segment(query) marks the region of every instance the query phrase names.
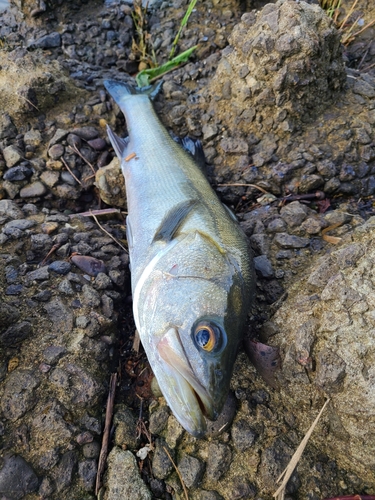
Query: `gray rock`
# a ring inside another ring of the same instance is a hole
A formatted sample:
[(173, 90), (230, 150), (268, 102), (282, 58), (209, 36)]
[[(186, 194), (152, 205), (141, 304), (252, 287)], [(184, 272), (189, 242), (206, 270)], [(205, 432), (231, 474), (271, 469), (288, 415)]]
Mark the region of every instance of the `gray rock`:
[(63, 145), (58, 143), (53, 145), (49, 148), (48, 153), (49, 157), (53, 160), (57, 160), (64, 155), (65, 151), (65, 149)]
[(29, 198), (42, 196), (47, 193), (47, 191), (46, 187), (42, 182), (38, 181), (37, 181), (26, 186), (20, 190), (20, 194), (21, 198)]
[(135, 417), (132, 411), (124, 405), (121, 405), (116, 408), (113, 419), (113, 424), (115, 428), (115, 432), (114, 439), (116, 445), (123, 448), (126, 446), (127, 449), (135, 449), (138, 444), (136, 426), (137, 428), (137, 422)]
[(2, 216), (6, 216), (12, 219), (20, 219), (24, 218), (24, 215), (22, 211), (19, 207), (15, 202), (9, 200), (3, 199), (4, 200), (0, 200), (0, 215)]
[(0, 470), (0, 491), (4, 500), (19, 500), (36, 491), (38, 487), (39, 481), (37, 476), (29, 464), (19, 455), (6, 455), (3, 460), (2, 466)]
[(51, 299), (52, 295), (52, 292), (49, 290), (42, 290), (42, 291), (34, 295), (32, 298), (38, 302), (47, 302)]
[(169, 475), (173, 468), (173, 466), (164, 448), (166, 448), (173, 459), (174, 459), (174, 450), (170, 449), (166, 443), (163, 439), (160, 438), (155, 440), (155, 450), (153, 460), (153, 470), (154, 476), (158, 479), (165, 479)]
[(56, 486), (57, 491), (60, 492), (68, 488), (72, 482), (74, 472), (77, 466), (77, 456), (76, 452), (72, 451), (67, 451), (62, 457), (58, 465), (53, 469), (52, 473), (55, 480)]
[(130, 451), (125, 451), (115, 446), (109, 453), (107, 463), (108, 467), (105, 487), (104, 500), (122, 500), (126, 499), (139, 500), (151, 500), (151, 494), (145, 484), (140, 477), (139, 473), (139, 469), (134, 456)]
[(265, 234), (253, 234), (250, 238), (250, 243), (253, 250), (258, 254), (262, 254), (267, 255), (269, 251), (270, 246), (270, 242), (269, 237)]
[(58, 181), (60, 176), (60, 172), (56, 171), (47, 170), (47, 171), (42, 172), (40, 178), (43, 183), (50, 188), (55, 186), (56, 185)]
[(98, 442), (94, 441), (93, 442), (87, 443), (82, 446), (82, 451), (85, 458), (91, 458), (89, 459), (97, 458), (99, 457), (101, 446)]
[(36, 225), (36, 221), (29, 219), (19, 219), (8, 222), (4, 225), (3, 230), (7, 235), (7, 230), (10, 229), (16, 228), (21, 230), (25, 230), (32, 227)]
[(286, 248), (303, 248), (309, 245), (310, 243), (310, 239), (308, 238), (300, 237), (286, 233), (277, 233), (274, 239), (275, 243), (281, 247)]
[(7, 139), (15, 138), (18, 132), (10, 116), (6, 113), (2, 113), (0, 117), (0, 139), (4, 139), (9, 138)]
[(73, 329), (73, 314), (71, 310), (65, 305), (61, 299), (55, 298), (48, 303), (43, 306), (48, 315), (52, 324), (52, 331), (59, 334), (66, 333), (70, 333)]
[(270, 278), (274, 277), (274, 270), (270, 261), (267, 256), (263, 255), (259, 255), (261, 256), (254, 257), (254, 265), (255, 269), (260, 276), (264, 278)]
[(210, 480), (217, 481), (228, 471), (232, 458), (231, 448), (227, 445), (219, 443), (211, 442), (208, 447), (208, 457), (206, 471), (207, 478)]
[(167, 426), (167, 430), (166, 437), (165, 437), (167, 445), (171, 448), (175, 448), (177, 444), (180, 440), (183, 434), (184, 434), (184, 430), (173, 414), (169, 416)]
[(31, 370), (15, 370), (9, 374), (6, 380), (4, 391), (0, 404), (4, 417), (12, 421), (17, 420), (33, 407), (37, 400), (35, 389), (39, 386), (40, 381), (36, 374)]
[(280, 213), (281, 216), (288, 225), (293, 228), (301, 225), (306, 218), (308, 214), (308, 210), (306, 206), (297, 201), (295, 201), (288, 204), (281, 208)]
[(97, 464), (96, 460), (92, 459), (88, 459), (81, 461), (78, 465), (78, 473), (82, 487), (86, 491), (93, 491), (95, 484), (96, 477), (97, 471)]
[(75, 128), (73, 132), (77, 136), (87, 141), (90, 140), (95, 139), (97, 138), (99, 134), (98, 130), (95, 127), (89, 126), (79, 128)]
[(32, 169), (22, 165), (12, 167), (7, 170), (3, 175), (3, 179), (11, 182), (24, 180), (27, 179), (32, 176), (33, 172)]
[(2, 152), (4, 159), (8, 168), (14, 167), (15, 165), (24, 159), (24, 155), (20, 148), (14, 145), (12, 145), (5, 147)]
[(7, 287), (5, 293), (7, 295), (17, 295), (21, 294), (24, 288), (23, 287), (21, 284), (15, 284)]
[(49, 278), (48, 266), (44, 266), (42, 267), (34, 270), (27, 273), (24, 278), (26, 283), (31, 283), (34, 281), (41, 281), (48, 280)]
[(50, 141), (50, 146), (56, 144), (64, 139), (68, 136), (69, 132), (68, 130), (58, 128)]
[(249, 448), (253, 446), (257, 435), (255, 431), (251, 427), (246, 420), (242, 419), (234, 423), (231, 430), (231, 434), (234, 445), (240, 452), (242, 452)]
[(24, 322), (17, 323), (11, 326), (2, 333), (0, 335), (0, 345), (11, 347), (20, 342), (21, 342), (31, 335), (33, 329), (31, 323), (27, 321), (22, 321)]
[(45, 49), (60, 47), (61, 45), (61, 37), (60, 33), (56, 32), (52, 32), (39, 38), (36, 40), (29, 43), (29, 47)]
[(170, 413), (170, 409), (166, 406), (162, 406), (155, 410), (150, 416), (149, 429), (152, 434), (160, 434), (166, 427)]
[(60, 292), (65, 295), (70, 296), (74, 295), (75, 293), (75, 292), (69, 280), (68, 279), (64, 279), (59, 283), (58, 288), (59, 292)]
[(53, 261), (48, 267), (49, 270), (61, 275), (65, 275), (70, 272), (71, 268), (71, 264), (69, 262), (65, 261)]
[(25, 133), (23, 139), (25, 144), (37, 147), (41, 144), (42, 140), (42, 136), (39, 130), (35, 129), (30, 129), (29, 131)]
[(271, 233), (284, 232), (285, 232), (286, 228), (286, 224), (284, 220), (281, 218), (276, 218), (272, 220), (271, 220), (267, 226), (267, 232)]
[(20, 311), (16, 308), (4, 302), (0, 302), (0, 332), (3, 332), (6, 328), (14, 323), (19, 319), (20, 315)]
[(83, 303), (88, 306), (91, 307), (97, 307), (100, 305), (101, 299), (99, 293), (90, 286), (88, 285), (83, 285), (82, 289), (83, 295)]
[(192, 456), (188, 455), (184, 455), (178, 464), (178, 468), (185, 484), (187, 488), (196, 488), (200, 483), (202, 479), (204, 473), (205, 465), (202, 461)]

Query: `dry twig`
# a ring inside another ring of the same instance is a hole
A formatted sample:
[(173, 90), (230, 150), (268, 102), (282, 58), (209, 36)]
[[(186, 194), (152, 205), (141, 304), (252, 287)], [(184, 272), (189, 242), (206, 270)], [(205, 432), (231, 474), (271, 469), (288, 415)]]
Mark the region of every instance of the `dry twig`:
[(218, 187), (232, 187), (230, 186), (237, 187), (252, 187), (257, 189), (266, 194), (268, 194), (268, 192), (259, 186), (253, 184), (239, 183), (227, 183), (223, 184), (218, 184)]
[(186, 487), (184, 483), (180, 472), (173, 460), (171, 456), (166, 447), (163, 447), (164, 450), (169, 458), (177, 473), (183, 488), (186, 500), (189, 500), (188, 493)]
[(310, 437), (322, 414), (325, 408), (330, 400), (328, 399), (323, 406), (318, 415), (304, 437), (290, 461), (286, 468), (278, 478), (277, 483), (279, 483), (282, 479), (282, 483), (273, 496), (278, 500), (284, 500), (285, 490), (287, 484), (291, 476), (301, 457)]
[(107, 234), (115, 243), (127, 253), (128, 253), (128, 250), (113, 236), (100, 224), (96, 216), (92, 213), (91, 214), (92, 216), (101, 230)]
[(99, 458), (98, 465), (98, 469), (96, 479), (95, 491), (95, 495), (98, 495), (100, 489), (102, 484), (101, 480), (104, 469), (108, 451), (109, 436), (110, 432), (111, 424), (113, 413), (113, 408), (114, 404), (115, 394), (117, 379), (117, 373), (113, 373), (111, 376), (108, 396), (107, 403), (105, 419), (105, 425), (103, 435), (102, 445)]
[(62, 155), (61, 159), (68, 171), (76, 181), (78, 183), (82, 186), (82, 182), (77, 178), (68, 165), (63, 156)]

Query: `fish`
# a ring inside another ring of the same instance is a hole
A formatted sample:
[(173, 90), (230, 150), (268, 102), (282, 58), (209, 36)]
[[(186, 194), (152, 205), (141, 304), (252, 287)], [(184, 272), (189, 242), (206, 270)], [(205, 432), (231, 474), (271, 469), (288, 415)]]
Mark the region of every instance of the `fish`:
[(152, 103), (161, 86), (140, 89), (116, 80), (105, 80), (104, 85), (125, 116), (128, 133), (126, 138), (119, 137), (107, 126), (107, 133), (120, 162), (125, 182), (128, 211), (126, 227), (129, 252), (134, 321), (144, 349), (163, 396), (178, 421), (186, 431), (198, 438), (204, 437), (207, 427), (206, 419), (217, 420), (226, 400), (239, 344), (243, 336), (246, 319), (253, 295), (254, 279), (252, 257), (247, 240), (234, 215), (218, 198), (201, 167), (203, 152), (201, 142), (190, 139), (180, 140), (185, 149), (172, 138), (157, 116)]

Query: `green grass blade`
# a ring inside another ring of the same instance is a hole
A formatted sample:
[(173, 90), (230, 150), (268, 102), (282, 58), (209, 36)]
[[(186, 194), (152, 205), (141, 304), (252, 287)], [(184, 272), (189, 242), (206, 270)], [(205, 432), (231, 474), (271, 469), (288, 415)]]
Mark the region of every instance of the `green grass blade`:
[(172, 47), (169, 55), (169, 59), (172, 59), (182, 31), (184, 27), (185, 27), (192, 12), (196, 4), (197, 0), (191, 0), (189, 4), (186, 12), (182, 20), (177, 34), (172, 44)]
[(192, 47), (170, 60), (158, 67), (144, 70), (140, 71), (136, 76), (136, 80), (137, 84), (140, 88), (150, 85), (151, 80), (164, 74), (179, 66), (181, 64), (187, 61), (190, 56), (193, 52), (198, 46), (197, 45)]

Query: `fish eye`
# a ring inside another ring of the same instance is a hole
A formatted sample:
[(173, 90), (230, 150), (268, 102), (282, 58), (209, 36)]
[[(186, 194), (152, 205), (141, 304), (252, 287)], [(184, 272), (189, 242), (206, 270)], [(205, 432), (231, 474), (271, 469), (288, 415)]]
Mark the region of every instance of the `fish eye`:
[(195, 327), (194, 334), (195, 340), (197, 345), (205, 351), (210, 352), (216, 347), (219, 339), (219, 331), (217, 327), (206, 323), (200, 323)]

